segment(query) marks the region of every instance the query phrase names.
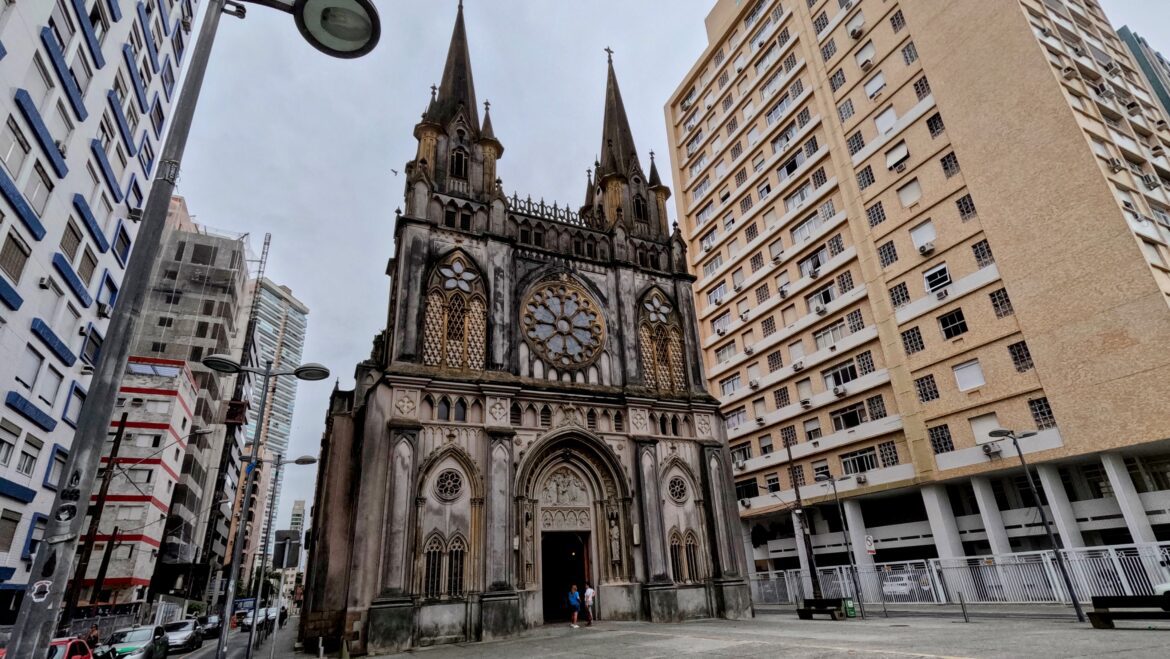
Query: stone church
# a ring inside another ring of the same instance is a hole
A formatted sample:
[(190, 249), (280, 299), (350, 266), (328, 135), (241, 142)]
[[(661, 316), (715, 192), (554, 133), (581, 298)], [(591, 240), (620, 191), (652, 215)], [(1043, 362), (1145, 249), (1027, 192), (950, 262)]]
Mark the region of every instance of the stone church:
[(461, 6), (441, 79), (414, 131), (418, 153), (405, 167), (405, 201), (396, 218), (387, 329), (376, 337), (370, 358), (357, 366), (354, 391), (333, 391), (321, 450), (301, 632), (304, 641), (348, 639), (351, 651), (375, 653), (439, 643), (498, 638), (539, 624), (566, 619), (569, 586), (594, 584), (598, 619), (670, 621), (699, 617), (751, 616), (741, 529), (734, 500), (730, 461), (717, 402), (706, 390), (683, 238), (667, 221), (668, 190), (651, 157), (648, 174), (637, 154), (610, 57), (600, 151), (578, 211), (504, 194), (496, 165), (506, 150), (476, 98)]

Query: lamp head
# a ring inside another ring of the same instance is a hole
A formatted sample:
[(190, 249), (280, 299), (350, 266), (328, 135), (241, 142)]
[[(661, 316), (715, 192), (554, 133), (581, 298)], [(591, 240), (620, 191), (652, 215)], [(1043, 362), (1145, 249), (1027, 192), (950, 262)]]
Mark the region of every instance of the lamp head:
[(999, 438), (1011, 437), (1014, 434), (1013, 431), (1005, 429), (995, 429), (988, 432), (989, 436)]
[(333, 57), (352, 59), (368, 54), (376, 45), (380, 37), (380, 21), (377, 11), (370, 0), (296, 0), (292, 10), (296, 24), (303, 37), (315, 48)]
[(329, 377), (330, 373), (329, 369), (322, 365), (317, 363), (306, 363), (295, 369), (293, 373), (298, 379), (308, 381), (316, 381), (323, 380)]
[(211, 434), (213, 432), (212, 429), (207, 428), (203, 428), (195, 427), (189, 435), (190, 436), (199, 436)]
[(1017, 436), (1017, 438), (1026, 438), (1031, 437), (1037, 435), (1037, 431), (1025, 431)]
[(814, 478), (816, 482), (826, 482), (832, 480), (832, 475), (823, 473), (818, 475)]
[(229, 374), (239, 373), (242, 369), (240, 364), (227, 355), (221, 354), (215, 354), (204, 357), (201, 361), (203, 365), (217, 372)]
[(317, 458), (308, 455), (304, 455), (295, 459), (293, 463), (297, 465), (307, 465), (314, 464), (318, 462)]

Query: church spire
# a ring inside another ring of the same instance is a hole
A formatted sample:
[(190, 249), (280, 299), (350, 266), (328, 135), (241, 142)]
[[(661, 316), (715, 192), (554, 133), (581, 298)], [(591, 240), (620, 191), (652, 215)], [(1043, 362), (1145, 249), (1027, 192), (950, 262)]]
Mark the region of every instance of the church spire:
[(615, 175), (628, 176), (631, 172), (631, 167), (637, 167), (637, 157), (631, 131), (618, 85), (613, 65), (612, 49), (605, 48), (608, 58), (608, 73), (603, 124), (599, 178)]
[(460, 1), (447, 57), (436, 100), (432, 105), (433, 112), (428, 112), (428, 119), (444, 125), (454, 118), (461, 108), (465, 114), (466, 119), (473, 131), (479, 132), (480, 127), (466, 32), (464, 22), (462, 1)]

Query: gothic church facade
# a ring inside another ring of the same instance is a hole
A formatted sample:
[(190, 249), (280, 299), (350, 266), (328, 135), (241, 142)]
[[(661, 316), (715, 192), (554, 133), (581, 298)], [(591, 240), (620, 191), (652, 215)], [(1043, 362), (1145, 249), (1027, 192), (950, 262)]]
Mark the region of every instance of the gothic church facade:
[(565, 617), (568, 587), (594, 584), (598, 618), (659, 621), (751, 615), (741, 534), (719, 404), (706, 392), (691, 287), (680, 231), (668, 228), (666, 202), (670, 194), (652, 160), (646, 174), (636, 152), (613, 68), (609, 62), (601, 151), (588, 179), (584, 204), (576, 211), (504, 195), (496, 166), (505, 149), (493, 131), (487, 106), (480, 121), (461, 6), (440, 85), (416, 127), (417, 155), (406, 167), (405, 203), (396, 220), (387, 330), (376, 337), (371, 357), (357, 366), (354, 391), (334, 391), (327, 416), (315, 501), (301, 638), (347, 639), (352, 651), (376, 653), (438, 643), (494, 638)]

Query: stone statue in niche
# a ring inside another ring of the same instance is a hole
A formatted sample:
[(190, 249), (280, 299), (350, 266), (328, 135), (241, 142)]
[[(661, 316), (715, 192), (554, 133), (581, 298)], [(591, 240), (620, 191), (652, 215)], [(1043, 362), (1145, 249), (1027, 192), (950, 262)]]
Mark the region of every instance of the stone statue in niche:
[(609, 520), (609, 529), (610, 557), (612, 562), (616, 564), (621, 563), (621, 544), (620, 531), (617, 524), (617, 520), (611, 517)]
[(550, 476), (546, 482), (541, 495), (541, 502), (546, 505), (569, 506), (587, 505), (585, 498), (585, 486), (578, 476), (565, 469), (561, 469)]

